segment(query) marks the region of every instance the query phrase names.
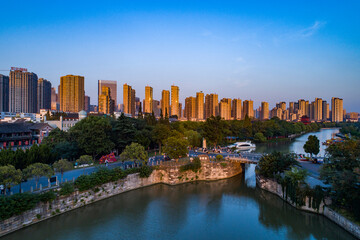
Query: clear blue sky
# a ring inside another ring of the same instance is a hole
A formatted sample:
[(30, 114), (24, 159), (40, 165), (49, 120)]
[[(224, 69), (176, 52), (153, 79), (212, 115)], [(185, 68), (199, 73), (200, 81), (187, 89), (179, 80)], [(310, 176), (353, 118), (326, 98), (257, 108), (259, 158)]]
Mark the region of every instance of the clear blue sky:
[(195, 96), (196, 91), (219, 93), (219, 98), (228, 97), (254, 100), (254, 104), (257, 108), (261, 101), (269, 101), (271, 108), (278, 101), (295, 101), (301, 98), (312, 100), (317, 96), (329, 101), (332, 96), (344, 98), (344, 108), (348, 111), (360, 111), (360, 1), (246, 1), (186, 1), (133, 1), (2, 1), (0, 17), (0, 69), (8, 69), (12, 66), (24, 67), (51, 81), (56, 88), (62, 75), (73, 74), (85, 76), (86, 94), (90, 96), (92, 105), (97, 103), (97, 80), (118, 80), (118, 102), (122, 103), (122, 84), (127, 83), (135, 87), (138, 97), (143, 98), (145, 85), (151, 85), (154, 89), (154, 99), (160, 99), (162, 89), (170, 89), (171, 84), (179, 85), (181, 102), (186, 96)]

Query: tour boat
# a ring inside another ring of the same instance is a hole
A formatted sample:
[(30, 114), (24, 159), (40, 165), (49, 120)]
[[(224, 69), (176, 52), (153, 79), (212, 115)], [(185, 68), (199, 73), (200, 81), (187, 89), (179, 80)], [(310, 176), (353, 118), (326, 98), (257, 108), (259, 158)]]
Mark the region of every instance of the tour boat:
[(256, 145), (250, 142), (251, 141), (246, 141), (244, 142), (237, 142), (229, 146), (231, 148), (235, 147), (238, 150), (248, 150), (256, 148)]

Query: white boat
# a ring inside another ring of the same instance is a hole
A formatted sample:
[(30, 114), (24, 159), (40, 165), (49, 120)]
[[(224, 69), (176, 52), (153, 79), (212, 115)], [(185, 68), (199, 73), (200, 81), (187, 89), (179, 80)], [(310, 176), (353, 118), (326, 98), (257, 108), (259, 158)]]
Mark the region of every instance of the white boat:
[(248, 150), (256, 148), (256, 145), (250, 142), (251, 141), (246, 141), (244, 142), (237, 142), (229, 146), (229, 148), (234, 148), (235, 146), (236, 150), (244, 151), (242, 150)]

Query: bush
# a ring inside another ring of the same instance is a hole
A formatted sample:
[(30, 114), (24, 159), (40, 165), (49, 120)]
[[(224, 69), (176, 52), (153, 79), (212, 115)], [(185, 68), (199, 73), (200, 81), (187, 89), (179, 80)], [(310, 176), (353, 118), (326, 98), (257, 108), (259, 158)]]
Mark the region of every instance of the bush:
[(219, 154), (219, 155), (216, 156), (216, 160), (218, 161), (222, 161), (223, 160), (223, 156)]
[(142, 178), (146, 178), (150, 176), (153, 170), (152, 167), (148, 166), (142, 166), (140, 169), (139, 174), (140, 172), (140, 177)]
[(29, 193), (18, 193), (20, 194), (15, 194), (11, 196), (1, 196), (0, 199), (0, 220), (4, 220), (9, 218), (15, 215), (18, 215), (22, 213), (35, 207), (36, 205), (39, 201), (38, 195)]
[(64, 182), (61, 186), (61, 188), (59, 192), (60, 195), (63, 196), (67, 196), (73, 193), (74, 191), (74, 184), (69, 182), (65, 183)]
[(285, 154), (278, 152), (274, 152), (272, 153), (267, 155), (263, 155), (260, 159), (257, 168), (257, 172), (261, 175), (268, 178), (275, 178), (277, 174), (283, 173), (285, 170), (289, 170), (292, 166), (297, 165), (299, 165), (292, 154)]
[(51, 202), (56, 199), (56, 193), (53, 191), (47, 191), (49, 192), (45, 192), (38, 195), (39, 201), (44, 202), (42, 203)]
[(201, 162), (199, 158), (197, 156), (192, 162), (187, 164), (180, 167), (180, 172), (182, 172), (186, 171), (191, 170), (196, 173), (201, 167)]

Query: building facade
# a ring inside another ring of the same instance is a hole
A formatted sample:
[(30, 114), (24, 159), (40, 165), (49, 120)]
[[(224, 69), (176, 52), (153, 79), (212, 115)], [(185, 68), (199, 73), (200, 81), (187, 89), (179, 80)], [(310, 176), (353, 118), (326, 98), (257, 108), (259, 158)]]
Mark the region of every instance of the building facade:
[(9, 77), (4, 75), (0, 74), (0, 112), (9, 112)]
[(146, 86), (145, 88), (145, 92), (144, 107), (144, 111), (142, 112), (146, 113), (150, 113), (150, 115), (153, 111), (153, 88), (149, 86)]
[(169, 117), (170, 115), (170, 91), (166, 90), (164, 90), (162, 91), (161, 106), (161, 113), (163, 117)]
[(37, 93), (38, 91), (37, 100), (38, 107), (37, 108), (37, 112), (40, 112), (40, 109), (46, 109), (51, 110), (51, 88), (51, 82), (45, 79), (41, 78), (39, 78), (38, 81), (38, 88)]
[(253, 101), (251, 100), (245, 100), (243, 103), (243, 115), (245, 118), (246, 114), (249, 118), (254, 118), (254, 114)]
[(197, 92), (196, 95), (196, 100), (195, 111), (196, 119), (199, 120), (204, 120), (204, 93), (202, 92)]
[(60, 79), (60, 89), (59, 93), (60, 97), (60, 110), (64, 112), (79, 112), (84, 109), (85, 92), (84, 87), (84, 78), (83, 76), (73, 75), (65, 75), (67, 76), (62, 76)]
[(135, 100), (136, 94), (135, 90), (129, 85), (125, 84), (123, 86), (123, 99), (124, 109), (124, 113), (127, 114), (134, 116), (135, 116), (135, 105), (136, 107)]
[(261, 105), (261, 111), (260, 118), (261, 120), (265, 120), (269, 119), (269, 103), (267, 102), (262, 102)]
[(332, 99), (331, 105), (331, 109), (332, 115), (331, 113), (332, 122), (343, 122), (343, 99), (334, 97)]
[(218, 116), (219, 114), (219, 106), (218, 95), (216, 94), (207, 94), (205, 97), (205, 119), (206, 119), (212, 116)]
[(242, 118), (242, 103), (241, 99), (233, 99), (232, 102), (232, 110), (231, 117), (235, 120), (241, 120)]
[[(110, 88), (111, 95), (111, 99), (114, 101), (115, 107), (117, 104), (117, 81), (107, 80), (98, 80), (98, 97), (102, 94), (102, 87), (105, 86)], [(98, 103), (99, 103), (99, 99), (98, 98)]]
[(179, 119), (181, 114), (179, 107), (179, 87), (177, 86), (172, 85), (171, 88), (171, 116), (178, 116)]

